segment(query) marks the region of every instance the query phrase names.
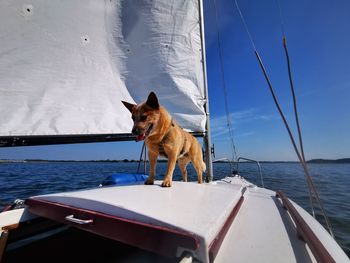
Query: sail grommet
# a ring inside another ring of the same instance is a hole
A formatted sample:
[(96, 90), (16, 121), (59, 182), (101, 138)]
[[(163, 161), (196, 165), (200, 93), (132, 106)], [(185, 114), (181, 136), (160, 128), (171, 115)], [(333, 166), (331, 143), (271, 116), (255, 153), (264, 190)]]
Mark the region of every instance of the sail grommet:
[(90, 43), (90, 41), (89, 36), (86, 35), (81, 37), (82, 41), (82, 44), (85, 45)]
[(29, 4), (26, 4), (22, 6), (22, 15), (26, 17), (31, 16), (32, 16), (34, 12), (33, 5)]

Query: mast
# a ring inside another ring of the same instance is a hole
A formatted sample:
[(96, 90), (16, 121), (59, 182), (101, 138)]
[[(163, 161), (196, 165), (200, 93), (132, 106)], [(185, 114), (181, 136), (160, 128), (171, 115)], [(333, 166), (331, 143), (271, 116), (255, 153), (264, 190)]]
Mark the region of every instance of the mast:
[(209, 104), (208, 87), (207, 82), (206, 59), (205, 49), (204, 26), (204, 19), (203, 4), (203, 0), (198, 0), (199, 7), (200, 31), (201, 42), (202, 50), (201, 48), (202, 54), (203, 77), (204, 86), (204, 90), (205, 102), (204, 107), (206, 115), (206, 124), (205, 129), (206, 131), (204, 135), (204, 141), (206, 165), (207, 170), (206, 171), (206, 182), (212, 181), (213, 177), (213, 171), (211, 151), (211, 136), (210, 121)]

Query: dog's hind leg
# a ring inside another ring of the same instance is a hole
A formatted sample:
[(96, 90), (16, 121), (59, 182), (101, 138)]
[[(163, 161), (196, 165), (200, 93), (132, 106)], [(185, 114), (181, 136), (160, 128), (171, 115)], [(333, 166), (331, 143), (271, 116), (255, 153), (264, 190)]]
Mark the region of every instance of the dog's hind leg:
[(178, 163), (183, 179), (184, 182), (187, 182), (188, 178), (187, 180), (187, 171), (186, 167), (190, 161), (190, 158), (185, 156), (183, 157), (182, 157), (178, 159)]
[(203, 166), (203, 162), (202, 160), (198, 158), (198, 159), (193, 158), (192, 161), (192, 163), (196, 171), (198, 179), (198, 183), (201, 184), (202, 182), (202, 176), (204, 167)]

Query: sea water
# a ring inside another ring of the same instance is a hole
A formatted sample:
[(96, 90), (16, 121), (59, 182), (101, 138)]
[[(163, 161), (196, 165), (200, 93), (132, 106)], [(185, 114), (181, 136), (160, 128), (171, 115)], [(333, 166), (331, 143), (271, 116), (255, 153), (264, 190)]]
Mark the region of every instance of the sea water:
[[(28, 162), (26, 163), (0, 163), (0, 211), (8, 204), (17, 199), (24, 199), (31, 196), (50, 193), (96, 187), (109, 175), (115, 173), (133, 173), (137, 171), (138, 163), (131, 162)], [(332, 225), (336, 239), (348, 255), (350, 254), (350, 164), (309, 164), (310, 170)], [(301, 165), (297, 163), (261, 163), (265, 187), (274, 190), (282, 190), (290, 198), (311, 213), (306, 180)], [(258, 185), (261, 183), (257, 168), (254, 164), (240, 164), (240, 173), (248, 180)], [(220, 179), (226, 176), (232, 167), (227, 163), (214, 163), (214, 180)], [(161, 180), (166, 170), (166, 163), (158, 163), (157, 170), (157, 179)], [(196, 176), (193, 167), (189, 164), (189, 181), (196, 181)], [(174, 173), (174, 180), (181, 180), (181, 175), (177, 167)]]

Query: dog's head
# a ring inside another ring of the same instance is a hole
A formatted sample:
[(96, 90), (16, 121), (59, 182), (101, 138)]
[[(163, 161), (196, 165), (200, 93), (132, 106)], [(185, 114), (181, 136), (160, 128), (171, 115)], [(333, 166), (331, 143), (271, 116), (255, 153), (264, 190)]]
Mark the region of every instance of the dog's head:
[(148, 97), (147, 101), (137, 105), (122, 101), (126, 108), (131, 112), (134, 123), (132, 130), (132, 134), (137, 136), (136, 140), (138, 141), (143, 140), (150, 134), (152, 130), (156, 125), (159, 119), (159, 107), (158, 99), (155, 93), (151, 92)]

